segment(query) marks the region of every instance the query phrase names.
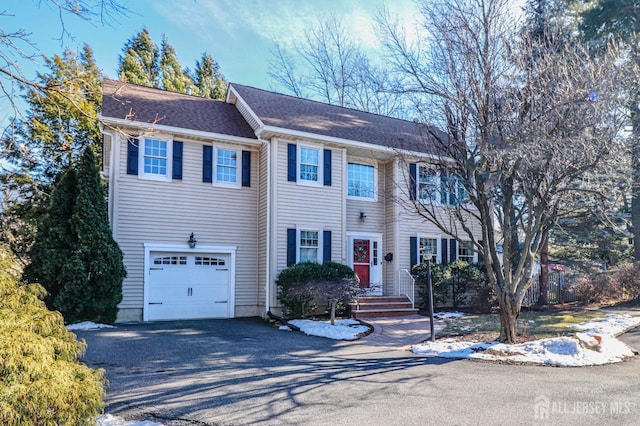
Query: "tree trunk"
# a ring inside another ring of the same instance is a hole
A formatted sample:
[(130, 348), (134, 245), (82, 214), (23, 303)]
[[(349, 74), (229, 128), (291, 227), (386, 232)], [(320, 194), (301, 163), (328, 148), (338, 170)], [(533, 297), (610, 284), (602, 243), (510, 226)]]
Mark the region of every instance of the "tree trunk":
[(539, 297), (537, 303), (538, 306), (544, 306), (548, 304), (548, 296), (549, 260), (548, 256), (549, 244), (549, 238), (548, 231), (544, 237), (544, 241), (541, 247), (540, 254), (540, 262), (541, 266), (539, 280)]
[(520, 313), (520, 307), (518, 303), (516, 303), (514, 295), (504, 294), (499, 296), (500, 320), (501, 323), (500, 328), (500, 342), (514, 344), (512, 343), (517, 343), (517, 320)]
[(336, 310), (337, 300), (332, 300), (331, 303), (331, 308), (330, 321), (331, 325), (334, 325), (335, 321), (335, 316)]

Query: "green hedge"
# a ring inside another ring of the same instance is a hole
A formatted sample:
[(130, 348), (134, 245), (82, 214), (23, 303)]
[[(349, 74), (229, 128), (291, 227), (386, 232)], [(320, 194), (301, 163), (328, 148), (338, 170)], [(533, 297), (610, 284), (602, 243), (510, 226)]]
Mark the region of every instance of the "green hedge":
[(326, 262), (322, 264), (307, 262), (296, 264), (281, 271), (276, 282), (278, 286), (278, 299), (283, 304), (286, 317), (295, 318), (303, 318), (314, 312), (318, 307), (319, 301), (312, 289), (305, 292), (297, 291), (300, 286), (313, 281), (333, 281), (337, 282), (345, 278), (356, 278), (355, 272), (350, 267), (334, 262)]

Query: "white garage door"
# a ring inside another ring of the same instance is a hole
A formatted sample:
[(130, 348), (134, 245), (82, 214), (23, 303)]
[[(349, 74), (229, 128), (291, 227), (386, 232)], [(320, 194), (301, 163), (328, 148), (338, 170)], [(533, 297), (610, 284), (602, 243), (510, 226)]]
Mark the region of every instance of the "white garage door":
[(198, 254), (151, 252), (150, 254), (148, 298), (146, 307), (148, 320), (190, 319), (207, 318), (229, 318), (229, 282), (230, 278), (229, 265), (230, 258), (229, 254)]

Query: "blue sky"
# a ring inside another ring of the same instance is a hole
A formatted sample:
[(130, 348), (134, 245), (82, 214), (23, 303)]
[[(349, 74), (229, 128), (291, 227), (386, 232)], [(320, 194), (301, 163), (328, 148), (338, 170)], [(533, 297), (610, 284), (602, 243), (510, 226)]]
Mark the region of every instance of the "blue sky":
[[(87, 42), (94, 51), (98, 65), (109, 78), (117, 78), (118, 57), (125, 42), (146, 26), (155, 42), (159, 45), (164, 33), (175, 47), (182, 66), (193, 68), (203, 52), (208, 52), (219, 62), (222, 72), (229, 81), (270, 89), (267, 72), (269, 56), (273, 37), (288, 46), (302, 36), (305, 28), (313, 23), (317, 14), (336, 13), (365, 47), (375, 47), (377, 43), (373, 30), (373, 17), (384, 4), (382, 0), (123, 0), (130, 12), (107, 25), (85, 22), (74, 16), (65, 16), (64, 21), (65, 28), (74, 37), (66, 36), (60, 41), (63, 29), (57, 10), (44, 1), (32, 0), (3, 0), (0, 10), (5, 9), (11, 16), (0, 17), (0, 28), (6, 31), (22, 28), (31, 33), (30, 37), (41, 51), (50, 56), (62, 52), (65, 46), (75, 49)], [(415, 14), (416, 8), (412, 0), (396, 0), (387, 3), (392, 10), (408, 19)], [(31, 64), (25, 64), (25, 70), (33, 73)]]

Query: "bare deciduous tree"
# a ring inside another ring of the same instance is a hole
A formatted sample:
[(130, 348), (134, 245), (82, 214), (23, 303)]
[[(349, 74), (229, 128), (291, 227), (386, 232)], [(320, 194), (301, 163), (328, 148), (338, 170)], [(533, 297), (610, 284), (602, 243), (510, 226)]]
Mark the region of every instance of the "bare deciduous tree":
[[(421, 4), (422, 39), (413, 44), (408, 43), (388, 11), (379, 17), (379, 27), (396, 69), (405, 76), (405, 91), (411, 93), (425, 121), (439, 125), (444, 132), (431, 131), (430, 138), (438, 150), (438, 158), (415, 177), (407, 175), (405, 189), (411, 186), (412, 198), (407, 207), (438, 227), (442, 232), (461, 241), (470, 241), (484, 261), (490, 283), (495, 287), (500, 308), (501, 340), (514, 343), (517, 339), (516, 325), (525, 293), (531, 282), (534, 266), (546, 233), (573, 203), (607, 203), (609, 194), (593, 183), (605, 175), (613, 181), (613, 170), (605, 168), (623, 148), (617, 137), (624, 121), (616, 52), (612, 48), (595, 60), (583, 46), (562, 41), (551, 49), (542, 49), (522, 31), (508, 0), (435, 0)], [(536, 62), (531, 61), (533, 49), (537, 56)]]
[(284, 45), (276, 40), (269, 69), (269, 76), (282, 88), (295, 96), (316, 99), (327, 103), (390, 116), (400, 116), (404, 113), (402, 99), (398, 94), (399, 83), (394, 76), (382, 67), (373, 64), (337, 17), (332, 15), (326, 18), (318, 16), (316, 25), (307, 30), (301, 43), (293, 46), (293, 53), (287, 51)]

